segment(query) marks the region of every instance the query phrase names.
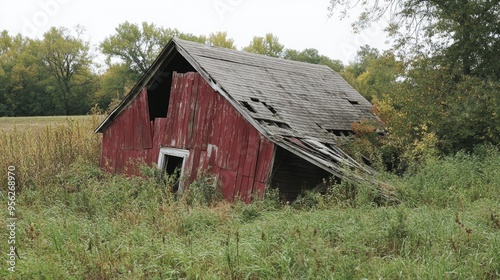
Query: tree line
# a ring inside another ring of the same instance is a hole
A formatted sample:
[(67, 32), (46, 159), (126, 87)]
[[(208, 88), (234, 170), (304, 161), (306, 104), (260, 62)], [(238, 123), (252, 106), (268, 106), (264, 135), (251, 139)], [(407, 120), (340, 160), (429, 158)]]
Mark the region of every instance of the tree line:
[[(41, 39), (25, 37), (21, 35), (11, 35), (6, 31), (0, 32), (0, 116), (82, 115), (87, 113), (96, 105), (103, 110), (107, 109), (113, 100), (121, 100), (151, 64), (168, 41), (174, 37), (225, 48), (236, 49), (233, 39), (229, 38), (226, 32), (214, 32), (207, 36), (184, 33), (176, 29), (164, 28), (146, 22), (139, 24), (124, 22), (115, 29), (115, 33), (104, 39), (95, 50), (91, 48), (90, 42), (83, 40), (84, 30), (81, 26), (74, 29), (52, 27)], [(312, 48), (301, 51), (285, 48), (274, 34), (267, 34), (262, 37), (257, 36), (242, 50), (275, 57), (324, 64), (337, 71), (343, 68), (342, 62), (319, 54), (318, 50)], [(105, 65), (98, 66), (96, 54), (105, 55)], [(106, 68), (104, 72), (96, 70), (99, 68)]]

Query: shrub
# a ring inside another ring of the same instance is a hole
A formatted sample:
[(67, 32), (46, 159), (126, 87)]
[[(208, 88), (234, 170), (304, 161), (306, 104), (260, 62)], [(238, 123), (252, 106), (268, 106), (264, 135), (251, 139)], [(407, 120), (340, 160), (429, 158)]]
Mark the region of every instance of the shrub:
[(220, 188), (218, 180), (216, 176), (210, 173), (206, 172), (199, 172), (196, 180), (191, 183), (187, 189), (184, 194), (185, 200), (189, 205), (202, 205), (209, 206), (214, 204), (219, 201), (223, 198)]

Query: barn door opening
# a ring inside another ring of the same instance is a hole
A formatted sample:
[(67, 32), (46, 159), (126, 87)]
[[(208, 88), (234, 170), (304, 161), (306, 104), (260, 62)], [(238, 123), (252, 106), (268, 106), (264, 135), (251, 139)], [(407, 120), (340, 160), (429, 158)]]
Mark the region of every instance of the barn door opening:
[(158, 167), (162, 172), (162, 176), (167, 175), (177, 179), (176, 180), (173, 187), (173, 192), (182, 191), (183, 188), (184, 170), (185, 160), (189, 154), (188, 150), (177, 149), (173, 148), (161, 148), (158, 160)]

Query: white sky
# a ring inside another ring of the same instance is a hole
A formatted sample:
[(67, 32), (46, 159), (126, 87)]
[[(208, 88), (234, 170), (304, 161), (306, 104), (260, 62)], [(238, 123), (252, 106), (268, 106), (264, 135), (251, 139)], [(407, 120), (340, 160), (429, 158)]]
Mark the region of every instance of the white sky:
[(8, 30), (12, 36), (18, 33), (30, 37), (41, 37), (51, 26), (73, 28), (79, 24), (85, 27), (87, 38), (96, 46), (107, 36), (111, 35), (119, 24), (128, 21), (134, 23), (149, 22), (160, 26), (178, 29), (182, 32), (203, 35), (218, 31), (227, 31), (230, 38), (233, 38), (238, 49), (246, 47), (254, 36), (263, 36), (269, 32), (279, 37), (281, 43), (287, 48), (302, 50), (306, 48), (317, 48), (319, 52), (333, 59), (339, 59), (346, 63), (352, 60), (360, 46), (366, 44), (381, 49), (389, 49), (380, 23), (359, 34), (353, 34), (350, 25), (352, 18), (340, 21), (335, 18), (327, 18), (329, 0), (206, 0), (144, 0), (140, 1), (120, 0), (88, 0), (84, 1), (70, 0), (17, 0), (11, 1), (3, 0), (0, 4), (0, 30)]

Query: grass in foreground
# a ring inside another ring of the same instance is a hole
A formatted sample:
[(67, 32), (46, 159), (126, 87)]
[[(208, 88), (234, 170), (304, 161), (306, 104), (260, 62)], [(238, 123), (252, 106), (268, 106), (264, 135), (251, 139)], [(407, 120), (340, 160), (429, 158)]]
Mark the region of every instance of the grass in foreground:
[[(344, 186), (334, 186), (328, 196), (305, 194), (301, 202), (287, 206), (281, 205), (273, 193), (250, 205), (217, 201), (210, 203), (203, 199), (203, 190), (210, 187), (211, 180), (200, 179), (196, 188), (176, 199), (165, 183), (158, 181), (152, 169), (145, 178), (129, 178), (104, 174), (97, 166), (99, 139), (91, 141), (93, 124), (80, 123), (69, 131), (47, 128), (6, 136), (0, 140), (15, 138), (23, 140), (12, 146), (11, 159), (22, 158), (23, 148), (45, 146), (46, 152), (39, 158), (17, 162), (23, 186), (16, 199), (18, 219), (16, 238), (19, 256), (14, 274), (1, 267), (0, 278), (5, 279), (315, 279), (500, 279), (500, 152), (495, 147), (486, 147), (472, 155), (461, 154), (443, 159), (431, 159), (414, 173), (402, 178), (384, 177), (400, 191), (402, 204), (388, 207), (376, 207), (371, 201), (370, 193), (359, 188), (353, 201), (337, 196)], [(73, 144), (78, 153), (68, 157), (58, 152), (56, 139)], [(56, 165), (58, 169), (47, 176), (47, 169), (38, 168), (38, 160), (44, 165)], [(0, 245), (4, 260), (7, 252), (6, 238)], [(0, 211), (0, 220), (7, 221), (7, 211)], [(8, 228), (2, 227), (2, 236), (8, 236)], [(2, 196), (1, 205), (7, 205), (7, 200)], [(74, 142), (83, 137), (86, 141)]]

